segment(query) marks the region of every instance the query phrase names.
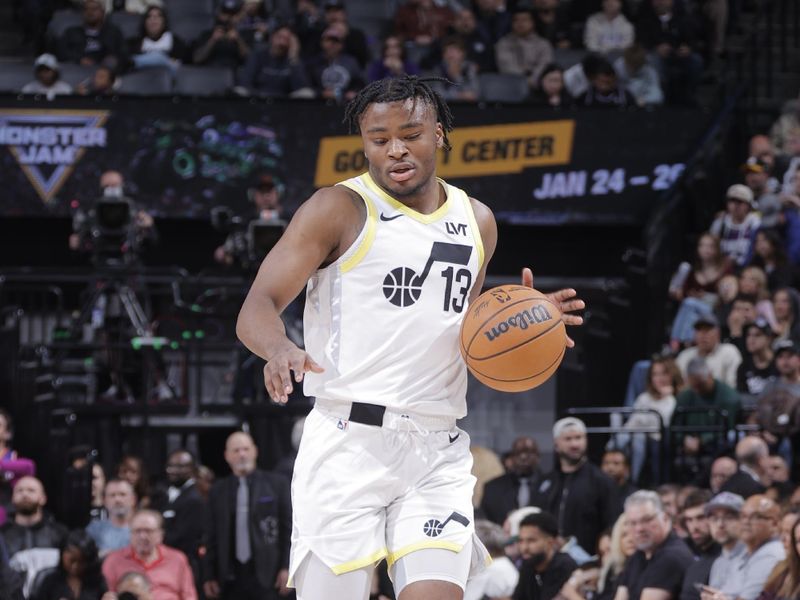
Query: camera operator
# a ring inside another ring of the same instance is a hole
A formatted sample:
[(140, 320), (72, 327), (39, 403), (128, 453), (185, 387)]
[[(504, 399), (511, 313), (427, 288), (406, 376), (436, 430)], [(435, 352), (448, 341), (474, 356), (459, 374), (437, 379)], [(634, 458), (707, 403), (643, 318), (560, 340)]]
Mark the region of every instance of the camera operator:
[(248, 255), (249, 243), (247, 238), (249, 220), (257, 220), (264, 223), (270, 223), (278, 225), (285, 224), (288, 220), (288, 216), (284, 213), (280, 201), (280, 190), (271, 174), (259, 174), (252, 185), (247, 191), (248, 197), (253, 204), (253, 213), (240, 219), (228, 216), (231, 222), (226, 225), (231, 228), (242, 225), (230, 232), (223, 245), (219, 246), (214, 253), (215, 261), (224, 265), (231, 266), (237, 261), (245, 265), (252, 260)]
[[(137, 251), (145, 241), (153, 243), (157, 240), (153, 217), (147, 212), (136, 207), (132, 199), (125, 195), (125, 182), (121, 172), (114, 170), (107, 170), (101, 174), (99, 182), (100, 198), (86, 209), (78, 208), (73, 218), (73, 232), (69, 238), (69, 246), (72, 250), (93, 253), (96, 259), (102, 260), (122, 257), (127, 263), (135, 260)], [(121, 205), (114, 223), (102, 223), (104, 215), (98, 214), (98, 206), (101, 202), (110, 205), (117, 202)]]

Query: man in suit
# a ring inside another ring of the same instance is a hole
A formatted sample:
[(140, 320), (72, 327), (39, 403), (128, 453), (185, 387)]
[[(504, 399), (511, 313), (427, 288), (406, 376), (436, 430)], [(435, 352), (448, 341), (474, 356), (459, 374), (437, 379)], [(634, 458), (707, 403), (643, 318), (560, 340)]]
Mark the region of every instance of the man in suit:
[(502, 526), (509, 512), (521, 507), (529, 506), (532, 493), (536, 486), (539, 474), (539, 451), (537, 443), (533, 438), (522, 436), (514, 441), (508, 458), (509, 466), (508, 472), (486, 483), (481, 504), (481, 508), (486, 518)]
[(757, 494), (763, 494), (770, 482), (767, 473), (767, 466), (769, 459), (769, 449), (766, 443), (762, 438), (755, 436), (747, 436), (737, 443), (735, 453), (739, 467), (737, 472), (721, 487), (721, 491), (725, 491), (737, 494), (745, 499)]
[(169, 486), (156, 508), (163, 515), (165, 532), (164, 543), (169, 546), (180, 550), (186, 555), (196, 579), (199, 583), (199, 551), (205, 532), (205, 502), (195, 484), (196, 461), (191, 453), (184, 449), (177, 449), (168, 455), (166, 463), (166, 473)]
[(289, 483), (283, 476), (256, 469), (258, 451), (250, 434), (236, 431), (227, 438), (225, 449), (225, 459), (232, 471), (231, 475), (216, 482), (209, 493), (206, 564), (204, 591), (208, 599), (235, 600), (270, 600), (288, 594), (287, 588), (290, 539), (292, 522)]

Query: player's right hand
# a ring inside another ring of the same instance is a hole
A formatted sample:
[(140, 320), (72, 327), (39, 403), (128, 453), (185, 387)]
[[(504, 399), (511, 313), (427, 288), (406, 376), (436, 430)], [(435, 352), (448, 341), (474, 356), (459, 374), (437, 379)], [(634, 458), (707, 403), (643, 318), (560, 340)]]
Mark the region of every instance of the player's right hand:
[(318, 364), (303, 350), (289, 342), (285, 349), (278, 350), (268, 361), (264, 368), (264, 378), (266, 390), (273, 402), (284, 404), (288, 401), (288, 395), (294, 390), (290, 371), (294, 372), (296, 382), (302, 382), (305, 372), (310, 371), (320, 373), (325, 370)]

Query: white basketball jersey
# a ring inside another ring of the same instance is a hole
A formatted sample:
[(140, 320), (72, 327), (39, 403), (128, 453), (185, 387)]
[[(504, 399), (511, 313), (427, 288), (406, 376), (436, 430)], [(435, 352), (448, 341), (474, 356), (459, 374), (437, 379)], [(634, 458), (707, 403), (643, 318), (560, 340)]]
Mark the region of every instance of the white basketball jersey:
[(410, 413), (461, 418), (466, 414), (466, 368), (459, 350), (459, 330), (470, 293), (485, 258), (479, 231), (468, 196), (461, 190), (438, 180), (446, 191), (447, 201), (432, 214), (420, 214), (388, 195), (367, 173), (340, 183), (359, 194), (367, 206), (365, 225), (353, 245), (334, 263), (317, 271), (308, 282), (304, 322), (306, 352), (326, 370), (322, 374), (305, 373), (304, 388), (305, 395), (336, 400), (372, 403)]

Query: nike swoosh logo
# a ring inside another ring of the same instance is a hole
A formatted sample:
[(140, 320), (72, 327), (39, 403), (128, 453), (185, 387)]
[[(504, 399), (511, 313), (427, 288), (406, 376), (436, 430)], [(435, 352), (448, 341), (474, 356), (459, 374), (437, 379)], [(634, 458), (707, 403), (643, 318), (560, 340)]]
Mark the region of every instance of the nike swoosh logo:
[(380, 215), (380, 220), (388, 222), (403, 216), (403, 212), (390, 217), (385, 216), (382, 212)]
[(460, 434), (461, 433), (458, 433), (454, 435), (456, 436), (452, 436), (448, 434), (449, 440), (449, 441), (451, 444), (453, 443), (459, 438)]

